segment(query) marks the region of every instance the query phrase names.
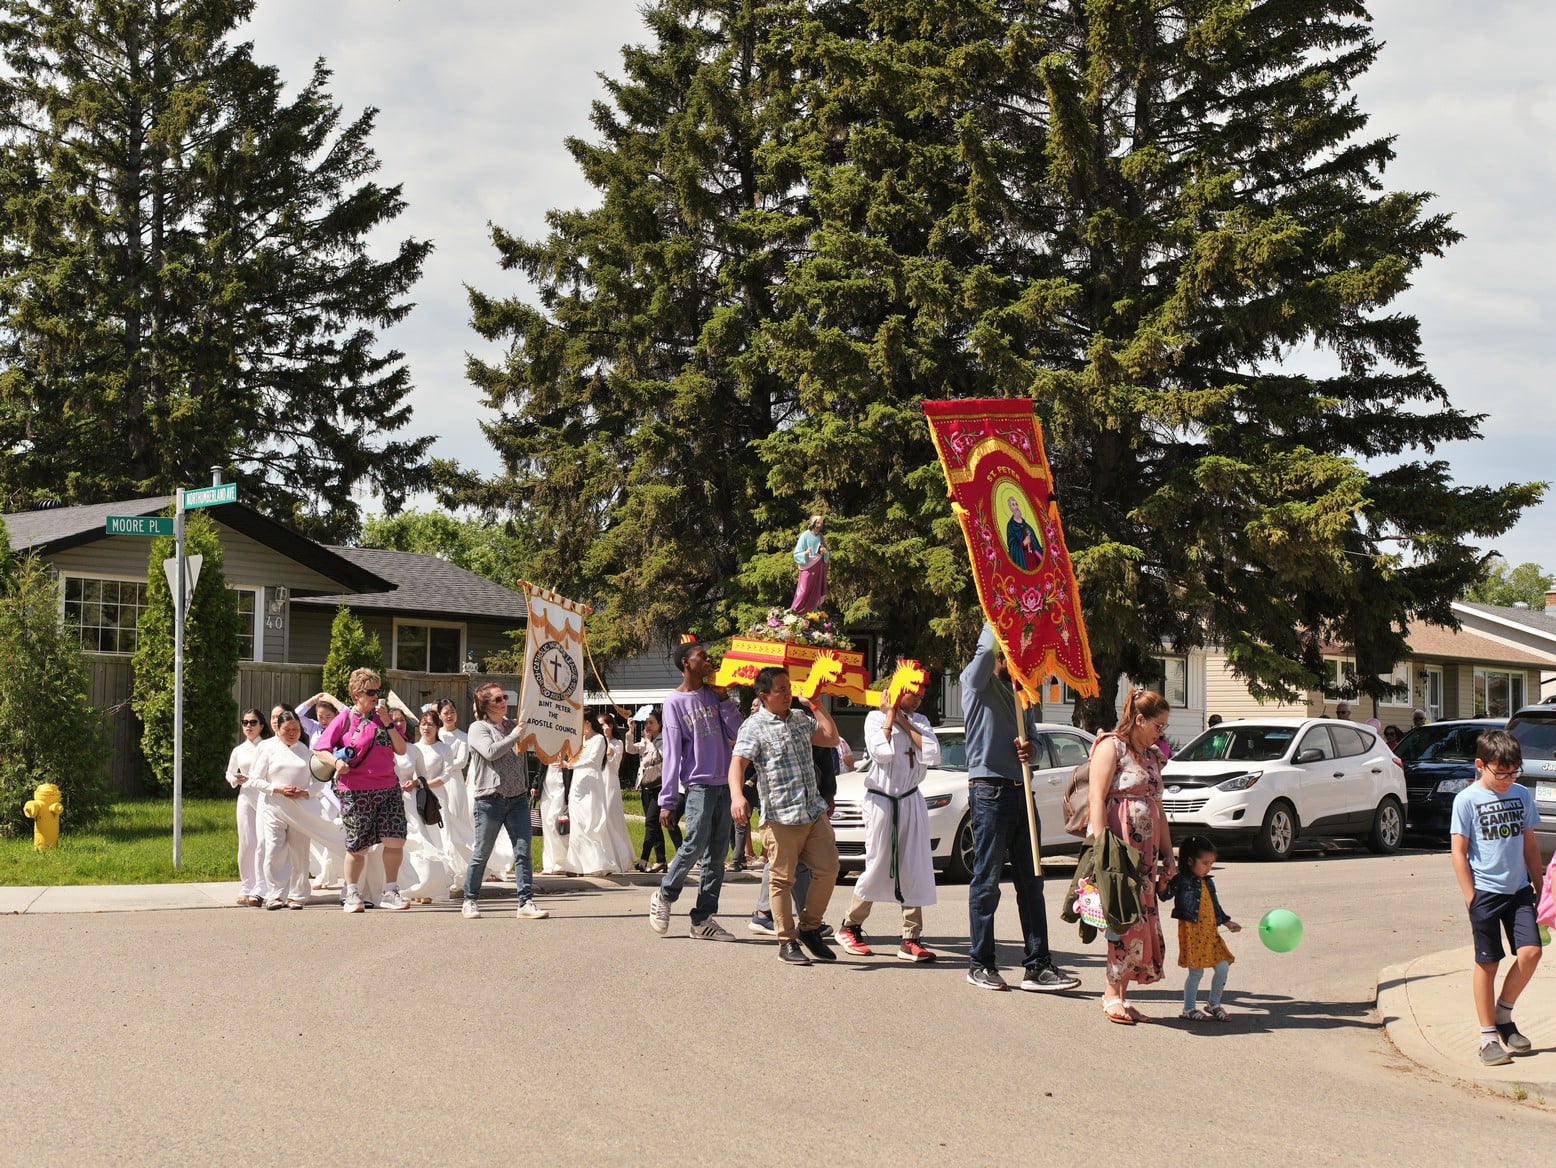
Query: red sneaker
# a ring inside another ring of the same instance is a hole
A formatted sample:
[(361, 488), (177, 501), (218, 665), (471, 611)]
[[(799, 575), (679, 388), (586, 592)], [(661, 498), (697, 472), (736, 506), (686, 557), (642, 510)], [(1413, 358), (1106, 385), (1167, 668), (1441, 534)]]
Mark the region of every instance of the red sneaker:
[(837, 930), (837, 940), (845, 951), (851, 954), (861, 956), (870, 956), (874, 953), (865, 942), (863, 927), (846, 923)]
[(936, 955), (922, 945), (915, 939), (905, 939), (897, 953), (898, 959), (917, 963), (932, 962), (936, 960)]

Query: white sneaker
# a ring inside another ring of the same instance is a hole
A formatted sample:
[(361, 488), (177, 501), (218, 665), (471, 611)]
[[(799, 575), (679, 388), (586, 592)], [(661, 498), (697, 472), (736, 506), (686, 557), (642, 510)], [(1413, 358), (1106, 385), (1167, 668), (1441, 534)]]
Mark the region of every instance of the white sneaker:
[(516, 918), (534, 920), (545, 919), (549, 917), (549, 911), (540, 908), (531, 901), (525, 901), (517, 907)]
[(476, 919), (481, 917), (482, 913), (476, 900), (468, 899), (464, 899), (462, 907), (462, 916), (471, 919)]
[(382, 895), (377, 907), (392, 910), (404, 910), (409, 908), (409, 903), (398, 890), (385, 889)]
[(343, 911), (349, 913), (361, 913), (365, 911), (365, 902), (359, 893), (348, 893), (342, 902)]
[(648, 916), (650, 926), (657, 933), (662, 935), (667, 933), (669, 927), (670, 907), (663, 899), (660, 890), (656, 889), (651, 898)]

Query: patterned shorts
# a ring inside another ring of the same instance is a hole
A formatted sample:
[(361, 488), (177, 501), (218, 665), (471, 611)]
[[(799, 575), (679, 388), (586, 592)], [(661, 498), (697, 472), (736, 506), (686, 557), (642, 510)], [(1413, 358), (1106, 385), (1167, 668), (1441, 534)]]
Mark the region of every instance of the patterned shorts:
[(361, 852), (381, 842), (386, 838), (404, 840), (409, 832), (401, 790), (396, 787), (360, 791), (340, 790), (342, 824), (345, 832), (347, 851), (351, 853)]

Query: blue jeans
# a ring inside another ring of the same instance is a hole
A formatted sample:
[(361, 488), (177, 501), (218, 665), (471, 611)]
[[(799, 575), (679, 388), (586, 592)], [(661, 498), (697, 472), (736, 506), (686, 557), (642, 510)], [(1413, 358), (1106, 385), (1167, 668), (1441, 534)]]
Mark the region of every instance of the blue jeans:
[(1029, 969), (1051, 961), (1042, 876), (1034, 871), (1029, 827), (1022, 785), (1002, 782), (989, 782), (974, 778), (969, 783), (969, 803), (975, 853), (969, 895), (970, 939), (970, 966), (997, 969), (993, 919), (1000, 900), (1000, 877), (1005, 862), (1009, 858), (1024, 941), (1023, 965)]
[[(1203, 968), (1188, 968), (1184, 990), (1184, 1011), (1191, 1011), (1195, 1009), (1197, 996), (1204, 970)], [(1220, 1003), (1229, 971), (1229, 961), (1223, 960), (1215, 966), (1209, 995), (1208, 1004), (1214, 1006)]]
[(528, 795), (508, 797), (497, 793), (474, 798), (475, 841), (473, 853), (464, 883), (464, 899), (477, 900), (486, 868), (500, 829), (506, 828), (515, 855), (516, 889), (519, 904), (528, 903), (533, 897), (532, 857), (531, 850), (532, 827)]
[(729, 848), (733, 827), (730, 809), (730, 789), (725, 783), (712, 786), (693, 785), (686, 789), (686, 807), (683, 825), (684, 838), (661, 882), (660, 894), (665, 904), (673, 904), (678, 898), (690, 869), (701, 858), (702, 867), (696, 903), (690, 915), (691, 924), (697, 925), (716, 913), (725, 870), (724, 858)]

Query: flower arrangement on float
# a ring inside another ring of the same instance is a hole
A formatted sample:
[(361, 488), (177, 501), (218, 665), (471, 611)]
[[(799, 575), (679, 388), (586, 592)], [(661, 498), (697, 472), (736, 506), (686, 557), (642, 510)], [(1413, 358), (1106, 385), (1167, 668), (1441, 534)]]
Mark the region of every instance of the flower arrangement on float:
[(746, 629), (742, 635), (745, 639), (752, 640), (843, 649), (853, 649), (853, 642), (839, 630), (830, 615), (820, 610), (803, 614), (781, 607), (770, 608), (765, 617)]

